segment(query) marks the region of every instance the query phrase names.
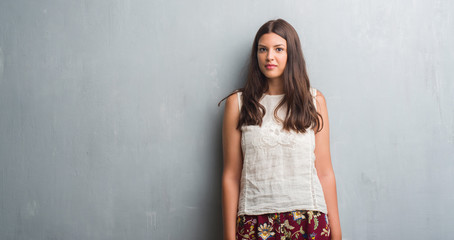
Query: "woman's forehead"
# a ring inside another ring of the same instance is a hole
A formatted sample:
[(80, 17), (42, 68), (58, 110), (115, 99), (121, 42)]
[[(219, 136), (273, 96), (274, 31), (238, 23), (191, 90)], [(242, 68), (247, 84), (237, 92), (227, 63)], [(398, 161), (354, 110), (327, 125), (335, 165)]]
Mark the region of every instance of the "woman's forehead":
[(258, 45), (269, 45), (273, 46), (280, 45), (286, 45), (286, 40), (277, 34), (275, 33), (267, 33), (263, 35), (259, 38)]

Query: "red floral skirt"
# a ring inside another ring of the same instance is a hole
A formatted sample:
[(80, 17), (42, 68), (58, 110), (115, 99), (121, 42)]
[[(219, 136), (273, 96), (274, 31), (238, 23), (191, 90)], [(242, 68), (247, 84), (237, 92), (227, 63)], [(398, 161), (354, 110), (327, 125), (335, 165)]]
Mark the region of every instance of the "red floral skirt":
[(239, 240), (249, 239), (260, 240), (299, 240), (303, 239), (320, 240), (330, 240), (330, 229), (327, 215), (319, 211), (301, 210), (295, 210), (295, 211), (279, 213), (275, 213), (259, 215), (242, 215), (237, 217), (236, 228), (236, 239)]

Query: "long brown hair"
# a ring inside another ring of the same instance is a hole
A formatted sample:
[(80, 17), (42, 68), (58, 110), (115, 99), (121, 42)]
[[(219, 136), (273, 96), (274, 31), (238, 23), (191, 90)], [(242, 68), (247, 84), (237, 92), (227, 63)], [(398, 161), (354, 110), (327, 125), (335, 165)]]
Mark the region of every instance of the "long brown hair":
[(305, 133), (306, 129), (310, 127), (318, 132), (323, 128), (323, 120), (321, 115), (316, 111), (310, 91), (310, 83), (306, 69), (306, 65), (302, 51), (301, 44), (297, 32), (289, 23), (282, 19), (271, 20), (262, 25), (255, 36), (249, 60), (249, 64), (245, 87), (236, 90), (220, 101), (218, 105), (229, 96), (238, 92), (242, 92), (243, 102), (237, 127), (238, 130), (244, 125), (257, 125), (261, 126), (263, 117), (266, 111), (264, 106), (259, 102), (264, 93), (268, 90), (268, 82), (266, 77), (260, 70), (258, 63), (257, 53), (258, 49), (258, 42), (262, 35), (269, 33), (274, 33), (284, 38), (287, 42), (287, 61), (285, 69), (283, 73), (283, 89), (285, 95), (274, 111), (275, 118), (278, 119), (277, 112), (279, 108), (286, 104), (286, 116), (283, 122), (283, 129), (288, 131), (293, 130), (299, 133)]

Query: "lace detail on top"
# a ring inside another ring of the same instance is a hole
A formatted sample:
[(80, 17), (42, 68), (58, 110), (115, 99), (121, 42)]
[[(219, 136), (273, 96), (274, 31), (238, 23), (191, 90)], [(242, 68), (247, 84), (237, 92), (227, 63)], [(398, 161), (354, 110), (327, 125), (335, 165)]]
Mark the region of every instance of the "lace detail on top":
[[(274, 111), (284, 95), (265, 95), (259, 100), (266, 110), (261, 127), (256, 125), (242, 126), (241, 146), (243, 151), (243, 165), (240, 188), (240, 196), (238, 208), (238, 215), (257, 215), (266, 213), (283, 212), (297, 210), (315, 210), (327, 213), (323, 192), (315, 168), (315, 138), (314, 131), (308, 128), (305, 134), (287, 131), (282, 128), (283, 124), (274, 117)], [(280, 119), (285, 119), (286, 109), (285, 105), (278, 110), (277, 114)], [(242, 105), (241, 91), (237, 94), (240, 110)], [(315, 105), (316, 89), (310, 88)]]

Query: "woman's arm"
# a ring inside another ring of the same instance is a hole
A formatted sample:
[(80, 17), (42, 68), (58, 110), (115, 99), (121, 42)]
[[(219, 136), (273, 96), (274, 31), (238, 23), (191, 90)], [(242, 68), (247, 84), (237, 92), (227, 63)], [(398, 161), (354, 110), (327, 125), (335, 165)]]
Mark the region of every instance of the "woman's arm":
[(225, 108), (222, 132), (223, 150), (223, 159), (224, 163), (222, 181), (222, 198), (223, 212), (224, 234), (224, 240), (235, 240), (237, 211), (238, 207), (240, 182), (242, 166), (242, 155), (240, 139), (241, 141), (241, 131), (236, 129), (239, 119), (239, 108), (237, 94), (233, 94), (227, 98)]
[(321, 92), (317, 91), (316, 102), (317, 100), (317, 110), (323, 118), (323, 129), (315, 135), (315, 139), (316, 143), (315, 152), (316, 157), (315, 166), (317, 170), (317, 174), (321, 183), (323, 189), (324, 195), (328, 210), (328, 220), (330, 224), (331, 232), (331, 240), (338, 240), (342, 239), (338, 210), (337, 196), (335, 176), (332, 165), (330, 153), (329, 128), (329, 124), (326, 100)]

